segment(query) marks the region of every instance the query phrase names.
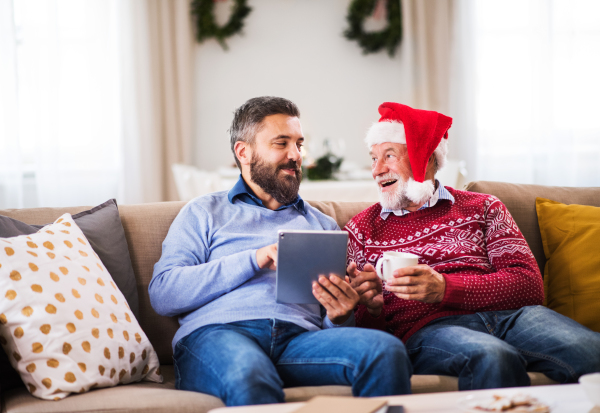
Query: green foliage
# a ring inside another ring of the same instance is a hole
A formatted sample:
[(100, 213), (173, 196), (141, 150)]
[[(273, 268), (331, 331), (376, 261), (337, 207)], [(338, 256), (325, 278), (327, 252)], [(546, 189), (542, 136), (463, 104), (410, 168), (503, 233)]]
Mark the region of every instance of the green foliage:
[(311, 180), (323, 180), (332, 179), (334, 173), (338, 171), (344, 158), (337, 157), (331, 154), (332, 153), (328, 153), (323, 156), (317, 159), (314, 165), (309, 166), (305, 170), (307, 178)]
[(219, 27), (215, 21), (214, 10), (214, 0), (192, 0), (191, 5), (191, 13), (195, 20), (196, 32), (196, 38), (198, 42), (202, 42), (207, 39), (214, 37), (225, 50), (228, 50), (225, 39), (238, 33), (242, 30), (244, 24), (243, 22), (246, 16), (253, 10), (247, 6), (247, 0), (235, 0), (229, 21), (223, 26)]
[(363, 21), (372, 14), (376, 5), (378, 0), (353, 0), (349, 7), (347, 17), (349, 28), (345, 30), (344, 35), (348, 40), (356, 40), (363, 50), (363, 54), (374, 53), (379, 51), (385, 48), (390, 57), (394, 56), (396, 49), (402, 38), (402, 32), (401, 9), (400, 0), (387, 0), (387, 13), (388, 25), (384, 30), (377, 32), (365, 32), (363, 29)]

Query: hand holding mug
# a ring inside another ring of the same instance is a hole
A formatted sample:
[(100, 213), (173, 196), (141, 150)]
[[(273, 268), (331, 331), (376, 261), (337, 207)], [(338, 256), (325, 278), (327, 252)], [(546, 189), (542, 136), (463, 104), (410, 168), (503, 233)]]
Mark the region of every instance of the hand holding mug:
[(401, 268), (414, 266), (418, 264), (418, 256), (410, 253), (389, 251), (388, 252), (384, 252), (383, 257), (379, 259), (375, 267), (377, 274), (383, 281), (387, 281), (393, 277), (393, 272)]
[(388, 279), (384, 288), (393, 293), (399, 298), (406, 300), (414, 300), (429, 303), (438, 303), (442, 302), (445, 294), (446, 281), (443, 275), (437, 272), (427, 265), (423, 264), (398, 269), (393, 272), (393, 277)]

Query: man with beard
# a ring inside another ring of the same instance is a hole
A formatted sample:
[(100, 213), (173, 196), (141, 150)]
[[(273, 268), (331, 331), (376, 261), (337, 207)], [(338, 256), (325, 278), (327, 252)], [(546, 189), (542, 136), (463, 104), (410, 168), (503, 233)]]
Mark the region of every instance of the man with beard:
[[(283, 387), (333, 385), (351, 385), (355, 396), (378, 396), (409, 393), (411, 368), (404, 346), (391, 335), (373, 330), (343, 327), (355, 325), (353, 311), (360, 297), (344, 279), (334, 276), (329, 279), (323, 276), (313, 286), (313, 294), (322, 305), (277, 304), (275, 296), (275, 270), (277, 263), (277, 233), (279, 229), (298, 230), (339, 230), (335, 221), (304, 202), (297, 194), (301, 179), (301, 147), (304, 140), (296, 105), (285, 99), (273, 97), (252, 98), (236, 110), (230, 131), (232, 151), (241, 174), (238, 182), (231, 190), (209, 194), (190, 201), (176, 217), (163, 244), (162, 257), (155, 266), (149, 289), (152, 306), (160, 315), (179, 316), (180, 327), (173, 340), (177, 389), (207, 393), (221, 398), (227, 406), (284, 402)], [(390, 365), (399, 366), (391, 372), (386, 368)]]
[[(459, 390), (520, 386), (530, 385), (528, 371), (540, 372), (560, 383), (576, 382), (581, 374), (600, 371), (600, 335), (541, 305), (544, 295), (542, 279), (536, 262), (525, 240), (506, 207), (494, 196), (456, 190), (442, 185), (435, 177), (436, 171), (444, 165), (447, 150), (448, 132), (452, 119), (436, 112), (413, 109), (404, 105), (388, 102), (379, 107), (380, 121), (372, 126), (365, 138), (372, 157), (372, 174), (379, 187), (381, 201), (354, 217), (344, 228), (350, 233), (348, 260), (356, 262), (357, 268), (350, 268), (351, 283), (361, 295), (361, 304), (356, 313), (356, 325), (389, 331), (404, 342), (416, 373), (458, 376)], [(386, 250), (408, 252), (419, 256), (419, 265), (396, 270), (383, 286), (373, 267)]]

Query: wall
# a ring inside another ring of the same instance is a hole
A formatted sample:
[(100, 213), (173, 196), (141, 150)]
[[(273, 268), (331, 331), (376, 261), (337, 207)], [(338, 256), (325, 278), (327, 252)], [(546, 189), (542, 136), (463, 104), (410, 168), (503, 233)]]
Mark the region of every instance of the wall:
[[(344, 155), (346, 159), (366, 167), (370, 162), (363, 140), (367, 128), (378, 119), (377, 106), (384, 101), (399, 101), (410, 105), (412, 101), (411, 76), (407, 63), (407, 48), (400, 46), (392, 59), (384, 52), (364, 56), (357, 43), (347, 41), (342, 34), (346, 26), (345, 18), (350, 0), (249, 0), (252, 11), (245, 21), (244, 35), (228, 39), (229, 51), (225, 51), (212, 39), (196, 46), (196, 122), (194, 163), (203, 169), (212, 170), (233, 164), (233, 158), (229, 148), (227, 133), (234, 109), (250, 98), (265, 95), (281, 96), (292, 100), (300, 107), (304, 133), (311, 147), (320, 150), (323, 138), (343, 139), (346, 147)], [(227, 19), (227, 3), (217, 2), (219, 19)]]

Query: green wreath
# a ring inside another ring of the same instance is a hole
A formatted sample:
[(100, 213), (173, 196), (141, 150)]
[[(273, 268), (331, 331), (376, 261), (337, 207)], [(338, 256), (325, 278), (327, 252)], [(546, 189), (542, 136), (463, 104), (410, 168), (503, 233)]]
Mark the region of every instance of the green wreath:
[(387, 15), (388, 25), (384, 30), (377, 32), (365, 32), (363, 29), (363, 21), (373, 13), (378, 0), (353, 0), (349, 7), (347, 16), (346, 18), (350, 27), (344, 31), (344, 36), (349, 40), (356, 40), (363, 50), (363, 54), (374, 53), (379, 51), (385, 48), (391, 58), (394, 56), (396, 49), (402, 38), (402, 33), (401, 10), (400, 0), (387, 0)]
[(247, 0), (234, 0), (234, 4), (232, 7), (232, 12), (228, 22), (223, 26), (219, 27), (215, 21), (214, 10), (214, 0), (192, 0), (191, 5), (191, 13), (195, 20), (196, 32), (196, 38), (198, 42), (202, 42), (207, 39), (214, 37), (225, 50), (229, 50), (224, 40), (238, 33), (242, 30), (244, 24), (243, 21), (252, 9), (247, 6)]

